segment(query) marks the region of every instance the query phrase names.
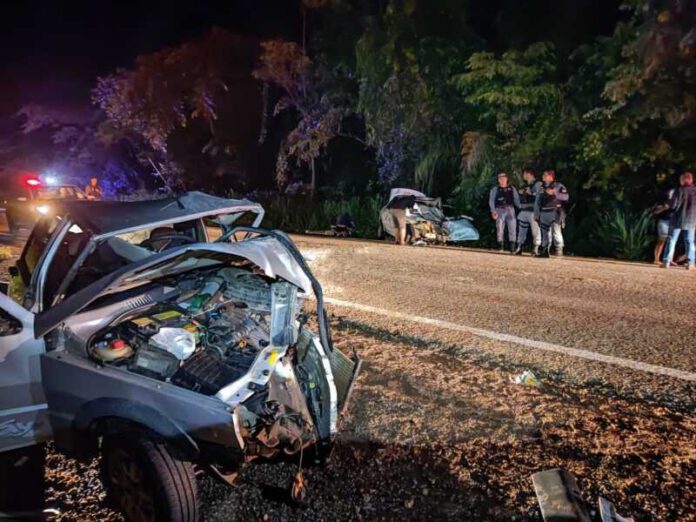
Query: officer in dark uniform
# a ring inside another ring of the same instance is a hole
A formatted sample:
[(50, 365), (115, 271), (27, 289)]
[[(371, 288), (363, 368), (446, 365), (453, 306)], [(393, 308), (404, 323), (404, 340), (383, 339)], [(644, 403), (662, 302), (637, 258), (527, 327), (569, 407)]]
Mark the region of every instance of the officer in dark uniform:
[(516, 248), (517, 234), (516, 208), (519, 208), (520, 204), (519, 195), (516, 188), (509, 185), (508, 178), (506, 173), (498, 173), (498, 185), (492, 188), (489, 194), (489, 206), (492, 218), (496, 223), (496, 237), (499, 251), (504, 252), (504, 242), (505, 228), (507, 227), (508, 235), (510, 243), (511, 252), (515, 252)]
[(569, 195), (565, 186), (555, 180), (556, 174), (554, 170), (547, 170), (543, 172), (541, 190), (537, 195), (535, 203), (535, 215), (539, 221), (542, 241), (540, 257), (550, 257), (550, 250), (552, 239), (558, 256), (563, 254), (564, 241), (562, 231), (565, 224), (565, 212), (563, 206), (569, 199)]
[(523, 175), (524, 183), (518, 190), (520, 202), (520, 211), (517, 218), (519, 228), (517, 238), (517, 248), (515, 252), (516, 255), (521, 255), (528, 232), (531, 228), (533, 247), (533, 255), (538, 256), (541, 243), (541, 237), (539, 225), (535, 218), (534, 208), (537, 195), (541, 190), (542, 182), (537, 179), (534, 173), (531, 169), (523, 169)]

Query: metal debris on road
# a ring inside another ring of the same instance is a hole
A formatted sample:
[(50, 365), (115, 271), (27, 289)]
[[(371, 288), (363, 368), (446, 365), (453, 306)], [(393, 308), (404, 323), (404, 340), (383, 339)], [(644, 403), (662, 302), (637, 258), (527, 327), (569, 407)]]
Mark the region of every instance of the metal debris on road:
[(574, 476), (565, 469), (551, 469), (532, 474), (532, 479), (544, 522), (559, 522), (563, 521), (592, 522)]
[(510, 377), (510, 381), (516, 384), (533, 387), (541, 387), (541, 382), (531, 370), (527, 370), (522, 373), (514, 377)]
[(634, 522), (634, 518), (630, 517), (624, 517), (618, 514), (612, 502), (605, 498), (600, 496), (598, 499), (599, 510), (601, 522)]

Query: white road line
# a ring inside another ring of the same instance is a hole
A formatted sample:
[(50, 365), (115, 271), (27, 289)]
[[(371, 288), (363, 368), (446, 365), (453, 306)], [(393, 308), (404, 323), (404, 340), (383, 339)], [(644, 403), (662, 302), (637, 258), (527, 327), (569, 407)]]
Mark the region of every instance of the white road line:
[(389, 310), (328, 297), (324, 297), (325, 303), (336, 306), (408, 321), (439, 327), (444, 329), (468, 333), (485, 338), (512, 343), (544, 351), (559, 353), (570, 356), (604, 363), (654, 374), (666, 376), (688, 381), (696, 382), (696, 373), (686, 371), (598, 353), (587, 350), (562, 346), (542, 341), (533, 340), (483, 329), (476, 328), (456, 323)]

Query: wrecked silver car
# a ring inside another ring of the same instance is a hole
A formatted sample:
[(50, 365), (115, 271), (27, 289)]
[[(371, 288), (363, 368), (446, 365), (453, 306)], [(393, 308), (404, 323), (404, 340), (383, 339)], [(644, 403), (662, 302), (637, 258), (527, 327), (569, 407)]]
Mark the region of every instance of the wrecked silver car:
[[(230, 482), (241, 465), (254, 460), (304, 455), (322, 463), (328, 455), (360, 364), (356, 357), (349, 358), (333, 347), (320, 286), (291, 240), (283, 232), (259, 229), (264, 209), (250, 202), (229, 200), (189, 192), (177, 198), (144, 202), (71, 202), (37, 224), (13, 273), (10, 296), (0, 294), (0, 307), (15, 330), (0, 338), (0, 387), (11, 391), (18, 404), (1, 412), (5, 419), (32, 428), (20, 436), (0, 436), (1, 449), (34, 443), (52, 436), (60, 449), (88, 457), (101, 451), (103, 474), (109, 497), (132, 520), (196, 520), (198, 512), (194, 467), (207, 469), (217, 478)], [(309, 297), (315, 302), (317, 333), (310, 327), (302, 305)]]
[(397, 198), (410, 196), (413, 200), (413, 205), (406, 209), (407, 235), (408, 242), (413, 243), (420, 242), (428, 244), (438, 244), (457, 243), (467, 241), (475, 241), (479, 239), (479, 234), (473, 223), (473, 219), (467, 216), (451, 217), (445, 216), (440, 198), (431, 198), (416, 190), (404, 188), (395, 188), (390, 190), (390, 195), (387, 204), (380, 212), (380, 221), (377, 235), (382, 239), (388, 236), (395, 238), (397, 234), (397, 228), (389, 208), (390, 203)]

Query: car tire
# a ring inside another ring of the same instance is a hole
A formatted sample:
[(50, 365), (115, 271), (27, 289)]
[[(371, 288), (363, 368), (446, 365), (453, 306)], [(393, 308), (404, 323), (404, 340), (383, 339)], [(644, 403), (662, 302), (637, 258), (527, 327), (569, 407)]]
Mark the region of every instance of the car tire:
[(102, 444), (101, 472), (109, 504), (122, 512), (127, 520), (136, 522), (155, 521), (194, 522), (199, 520), (198, 489), (193, 465), (163, 441), (147, 434), (130, 435), (118, 434), (105, 437)]

